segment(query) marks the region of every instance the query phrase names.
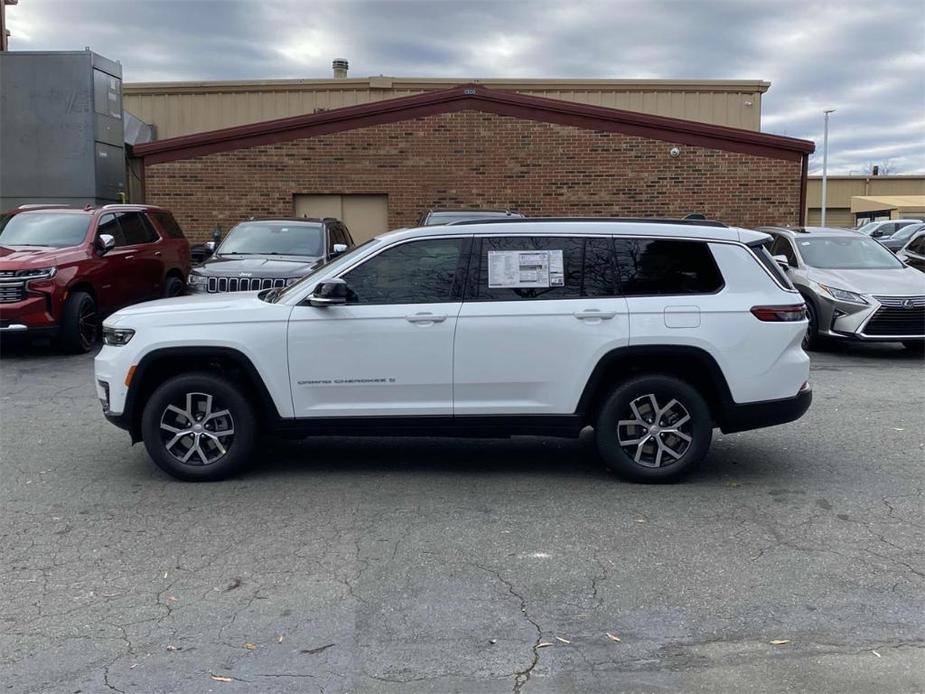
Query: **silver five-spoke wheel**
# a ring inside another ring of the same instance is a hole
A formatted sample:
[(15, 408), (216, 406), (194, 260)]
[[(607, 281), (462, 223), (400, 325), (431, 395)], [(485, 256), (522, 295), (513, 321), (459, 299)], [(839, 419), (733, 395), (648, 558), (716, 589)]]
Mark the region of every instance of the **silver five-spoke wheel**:
[(167, 452), (178, 461), (187, 465), (211, 465), (222, 459), (227, 453), (234, 439), (234, 422), (229, 410), (221, 408), (210, 394), (198, 392), (185, 393), (185, 398), (179, 399), (167, 405), (160, 418), (161, 439)]
[(654, 394), (649, 393), (632, 400), (629, 405), (629, 411), (624, 414), (625, 418), (618, 421), (617, 433), (619, 445), (637, 464), (647, 467), (657, 468), (669, 465), (680, 459), (692, 444), (692, 422), (690, 414), (681, 402), (673, 398), (661, 405)]

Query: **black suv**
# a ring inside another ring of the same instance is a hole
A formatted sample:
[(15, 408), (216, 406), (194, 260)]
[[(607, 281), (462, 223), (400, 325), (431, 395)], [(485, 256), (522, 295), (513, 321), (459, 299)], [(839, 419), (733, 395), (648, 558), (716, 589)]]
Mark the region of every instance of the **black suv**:
[(191, 272), (188, 285), (191, 292), (207, 292), (248, 291), (288, 286), (334, 257), (352, 249), (355, 244), (346, 226), (339, 220), (332, 218), (262, 218), (244, 221), (233, 227), (211, 257)]
[(512, 210), (503, 209), (458, 208), (460, 209), (430, 209), (420, 217), (418, 227), (444, 225), (461, 221), (475, 221), (480, 220), (491, 221), (503, 218), (524, 218), (524, 215)]

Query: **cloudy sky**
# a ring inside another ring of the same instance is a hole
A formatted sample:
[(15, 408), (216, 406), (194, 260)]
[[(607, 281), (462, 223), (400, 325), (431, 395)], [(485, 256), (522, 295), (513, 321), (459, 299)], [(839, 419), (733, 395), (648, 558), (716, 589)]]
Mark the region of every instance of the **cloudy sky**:
[[(836, 108), (830, 124), (829, 173), (862, 173), (875, 162), (895, 173), (925, 173), (925, 0), (613, 0), (604, 3), (524, 1), (341, 2), (337, 0), (21, 0), (7, 10), (12, 50), (72, 50), (87, 47), (123, 63), (125, 81), (213, 80), (328, 77), (332, 57), (348, 57), (352, 76), (379, 74), (406, 76), (717, 79), (762, 79), (773, 83), (763, 102), (763, 131), (815, 140), (821, 152), (823, 108)], [(822, 168), (818, 153), (811, 162), (812, 173)]]

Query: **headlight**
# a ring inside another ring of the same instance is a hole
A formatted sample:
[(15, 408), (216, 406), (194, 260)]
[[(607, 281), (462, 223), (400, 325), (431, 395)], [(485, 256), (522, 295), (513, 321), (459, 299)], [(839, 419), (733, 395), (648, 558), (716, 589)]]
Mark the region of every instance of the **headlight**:
[(29, 280), (37, 280), (53, 278), (56, 274), (56, 267), (48, 267), (46, 268), (18, 270), (15, 276)]
[(135, 330), (124, 328), (116, 328), (104, 326), (102, 332), (103, 340), (106, 345), (117, 346), (121, 346), (127, 344), (135, 334)]
[(831, 296), (837, 300), (846, 302), (866, 305), (869, 303), (864, 297), (857, 293), (825, 285), (820, 283), (819, 286)]
[(208, 281), (207, 277), (203, 275), (193, 273), (189, 275), (188, 286), (191, 287), (205, 287)]

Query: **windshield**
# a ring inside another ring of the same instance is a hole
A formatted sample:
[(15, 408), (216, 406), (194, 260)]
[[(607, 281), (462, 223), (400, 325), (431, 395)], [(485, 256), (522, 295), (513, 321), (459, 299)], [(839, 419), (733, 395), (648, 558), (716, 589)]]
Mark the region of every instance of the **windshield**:
[(234, 227), (216, 251), (217, 255), (290, 255), (319, 257), (324, 255), (324, 236), (322, 224), (281, 221), (279, 222), (245, 222)]
[(428, 217), (426, 221), (426, 226), (443, 225), (458, 221), (505, 218), (518, 218), (522, 215), (496, 211), (477, 211), (432, 212)]
[(823, 238), (799, 239), (797, 245), (805, 263), (810, 266), (821, 269), (898, 269), (905, 267), (891, 252), (876, 241), (863, 237), (821, 237)]
[(338, 256), (334, 259), (317, 267), (308, 274), (302, 277), (296, 282), (278, 293), (271, 289), (265, 299), (273, 303), (283, 301), (288, 297), (300, 291), (300, 287), (307, 282), (311, 281), (314, 276), (323, 271), (335, 270), (340, 267), (345, 266), (352, 262), (365, 248), (377, 239), (370, 239), (347, 252)]
[(923, 229), (925, 229), (925, 224), (910, 224), (902, 227), (891, 236), (889, 237), (891, 241), (904, 240), (911, 238), (914, 234)]
[(79, 245), (83, 243), (86, 237), (91, 217), (86, 214), (25, 212), (17, 214), (0, 217), (0, 245), (11, 246), (36, 246), (63, 247)]

